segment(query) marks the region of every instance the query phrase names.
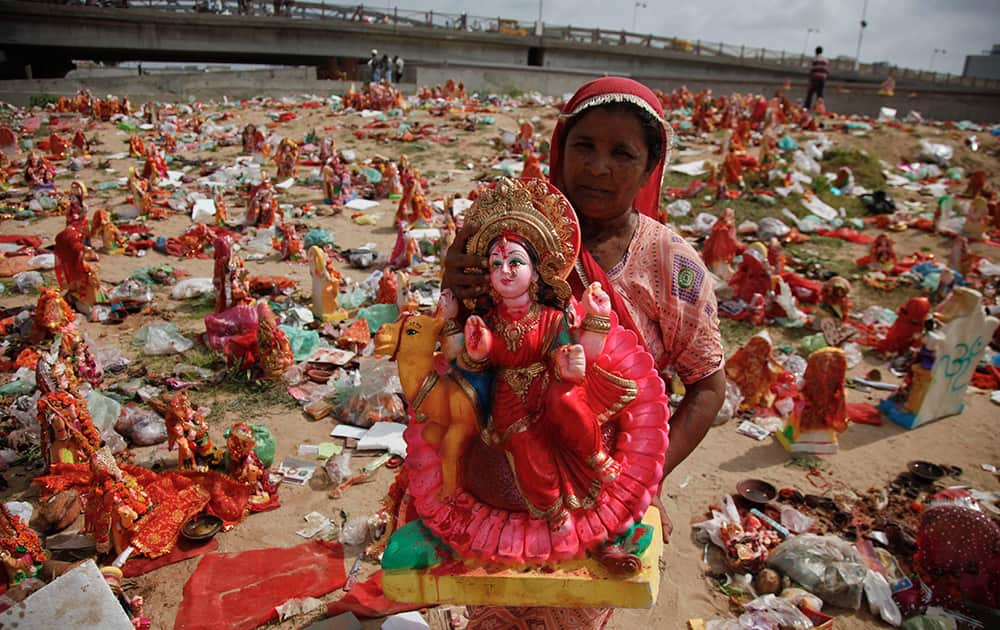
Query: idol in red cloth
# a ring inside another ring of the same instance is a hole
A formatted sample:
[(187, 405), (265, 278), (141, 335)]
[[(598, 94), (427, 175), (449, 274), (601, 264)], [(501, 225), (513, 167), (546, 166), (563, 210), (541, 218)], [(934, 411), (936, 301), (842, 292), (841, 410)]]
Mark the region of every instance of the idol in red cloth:
[(67, 227), (73, 227), (82, 233), (87, 232), (87, 224), (88, 220), (86, 202), (87, 190), (85, 184), (79, 180), (74, 180), (70, 186), (70, 193), (65, 198), (65, 217)]
[(900, 353), (911, 349), (914, 345), (918, 344), (925, 329), (925, 323), (930, 313), (931, 307), (929, 300), (925, 297), (912, 297), (897, 311), (897, 317), (883, 339), (877, 343), (876, 348), (881, 353)]
[(726, 208), (723, 215), (712, 226), (711, 231), (702, 249), (702, 257), (707, 267), (721, 277), (726, 278), (732, 273), (730, 265), (736, 255), (744, 249), (737, 239), (734, 212), (731, 208)]
[(873, 270), (890, 271), (897, 262), (897, 258), (892, 240), (886, 233), (880, 233), (872, 244), (869, 254), (856, 260), (857, 266), (864, 268), (866, 267)]
[[(428, 421), (411, 425), (407, 432), (411, 486), (417, 510), (428, 527), (460, 554), (501, 563), (522, 563), (576, 557), (611, 540), (640, 519), (661, 479), (668, 413), (660, 380), (651, 356), (640, 348), (634, 335), (617, 325), (609, 296), (598, 283), (591, 283), (578, 304), (571, 300), (571, 289), (565, 278), (571, 272), (581, 240), (575, 215), (566, 198), (543, 180), (500, 180), (481, 193), (465, 217), (471, 235), (465, 244), (467, 254), (488, 260), (489, 292), (466, 321), (454, 379), (469, 379), (478, 395), (463, 386), (419, 395), (417, 386), (431, 367), (430, 356), (421, 355), (414, 344), (424, 338), (431, 350), (439, 332), (458, 335), (463, 329), (448, 311), (446, 320), (413, 315), (382, 329), (376, 339), (377, 352), (399, 358), (400, 378), (412, 407)], [(470, 417), (446, 414), (461, 407), (465, 395), (474, 401)], [(457, 456), (466, 464), (455, 467), (451, 439), (464, 441)], [(506, 522), (510, 533), (493, 539), (488, 532), (503, 530)], [(619, 431), (617, 440), (604, 441), (604, 431)], [(452, 427), (472, 425), (471, 433), (452, 432)], [(476, 421), (488, 446), (477, 440)], [(628, 452), (617, 449), (627, 442)]]
[(52, 187), (56, 174), (54, 166), (48, 160), (32, 152), (26, 159), (24, 171), (24, 180), (31, 188)]
[(264, 173), (261, 183), (252, 189), (248, 203), (246, 216), (244, 221), (245, 225), (263, 228), (269, 228), (277, 221), (281, 221), (283, 216), (276, 199), (276, 192), (270, 178)]
[(246, 422), (238, 422), (231, 427), (227, 439), (227, 444), (229, 455), (229, 474), (238, 481), (251, 487), (252, 491), (249, 501), (250, 512), (259, 512), (279, 507), (277, 486), (270, 481), (268, 470), (254, 451), (256, 444), (251, 427)]
[(107, 553), (113, 550), (117, 556), (129, 545), (141, 519), (152, 510), (152, 501), (133, 476), (121, 470), (109, 449), (105, 447), (90, 457), (91, 485), (86, 497), (85, 514), (86, 530), (94, 535), (98, 553)]
[(751, 304), (756, 294), (766, 299), (771, 292), (772, 284), (771, 276), (768, 266), (766, 253), (762, 254), (758, 248), (752, 247), (745, 251), (736, 272), (730, 278), (728, 283), (733, 289), (733, 297)]
[(73, 148), (74, 155), (84, 157), (89, 156), (90, 147), (89, 142), (81, 129), (77, 129), (74, 135), (71, 143)]
[(100, 293), (100, 283), (97, 268), (86, 261), (87, 249), (84, 244), (84, 238), (82, 233), (73, 227), (68, 227), (56, 235), (54, 248), (56, 261), (55, 268), (56, 278), (61, 288), (66, 291), (68, 296), (75, 298), (80, 304), (90, 307), (94, 305), (99, 301)]

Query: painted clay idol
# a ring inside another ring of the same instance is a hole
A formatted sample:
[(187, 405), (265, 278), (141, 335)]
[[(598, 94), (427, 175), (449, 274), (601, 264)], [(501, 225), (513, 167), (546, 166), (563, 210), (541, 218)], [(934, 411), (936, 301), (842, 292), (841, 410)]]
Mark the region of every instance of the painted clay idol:
[[(589, 555), (609, 574), (634, 574), (647, 565), (641, 558), (652, 539), (660, 540), (654, 526), (640, 524), (660, 481), (667, 439), (668, 410), (663, 385), (650, 356), (618, 323), (605, 290), (596, 282), (587, 289), (580, 304), (573, 300), (567, 280), (580, 246), (579, 226), (568, 201), (545, 181), (502, 179), (483, 191), (466, 215), (466, 224), (474, 230), (465, 251), (488, 259), (490, 294), (462, 324), (454, 319), (458, 307), (442, 308), (437, 317), (409, 313), (378, 331), (375, 352), (398, 360), (400, 380), (415, 419), (405, 433), (410, 494), (418, 519), (395, 531), (383, 558), (387, 594), (394, 580), (402, 598), (420, 576), (408, 572), (434, 563), (412, 562), (414, 551), (439, 538), (437, 561), (460, 559), (466, 564), (533, 568)], [(470, 591), (455, 595), (474, 603), (517, 603), (500, 601), (470, 585)], [(534, 605), (567, 605), (565, 601), (539, 591), (531, 598)], [(440, 337), (448, 337), (445, 355), (434, 355)]]
[(966, 390), (992, 336), (1000, 323), (997, 318), (985, 315), (980, 292), (964, 287), (958, 287), (935, 309), (934, 318), (939, 326), (931, 325), (923, 337), (923, 343), (913, 355), (909, 373), (900, 389), (890, 397), (880, 403), (879, 408), (895, 422), (907, 428), (914, 428), (939, 418), (961, 413)]

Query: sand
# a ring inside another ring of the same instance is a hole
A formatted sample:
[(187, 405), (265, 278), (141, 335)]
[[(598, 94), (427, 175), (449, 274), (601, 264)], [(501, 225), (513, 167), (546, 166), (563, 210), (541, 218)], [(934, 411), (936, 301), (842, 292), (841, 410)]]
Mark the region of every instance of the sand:
[[(764, 478), (778, 486), (812, 490), (802, 468), (787, 466), (788, 454), (772, 439), (759, 442), (735, 433), (736, 421), (713, 428), (699, 448), (667, 480), (664, 500), (676, 528), (663, 556), (664, 574), (656, 605), (651, 610), (622, 610), (615, 614), (609, 628), (682, 628), (687, 619), (730, 617), (728, 601), (705, 579), (704, 546), (693, 541), (691, 523), (703, 520), (708, 506), (746, 477)], [(826, 478), (834, 485), (861, 491), (887, 483), (912, 460), (924, 459), (963, 467), (962, 482), (986, 490), (997, 490), (997, 479), (978, 468), (981, 463), (1000, 463), (1000, 440), (996, 440), (997, 409), (982, 392), (970, 390), (964, 413), (908, 432), (888, 422), (880, 427), (853, 425), (840, 437), (840, 453), (827, 458)], [(335, 137), (341, 149), (355, 149), (362, 160), (377, 153), (396, 159), (404, 152), (430, 181), (430, 198), (470, 191), (498, 153), (492, 145), (499, 128), (514, 129), (521, 118), (539, 117), (538, 132), (546, 139), (554, 124), (554, 108), (538, 107), (510, 111), (494, 108), (495, 125), (480, 126), (476, 133), (442, 129), (442, 133), (458, 139), (454, 144), (359, 140), (350, 134), (365, 122), (358, 115), (334, 116), (326, 109), (296, 109), (298, 120), (273, 127), (273, 132), (299, 139), (312, 128)], [(343, 511), (352, 516), (376, 511), (393, 477), (384, 467), (366, 484), (350, 488), (339, 501), (328, 498), (327, 487), (315, 479), (305, 487), (281, 486), (279, 510), (251, 516), (228, 533), (218, 536), (219, 551), (231, 552), (268, 547), (289, 547), (304, 541), (294, 531), (304, 525), (303, 515), (315, 510), (332, 517)], [(277, 434), (277, 461), (296, 452), (299, 444), (329, 441), (330, 421), (311, 422), (286, 395), (269, 406), (244, 407), (232, 393), (197, 390), (190, 395), (195, 403), (210, 406), (211, 437), (222, 443), (222, 432), (236, 420), (264, 422)], [(979, 139), (985, 146), (978, 154), (961, 147), (961, 134), (922, 126), (914, 132), (885, 128), (862, 138), (829, 132), (836, 145), (863, 148), (894, 165), (899, 159), (916, 159), (917, 134), (957, 146), (955, 163), (999, 173), (994, 140)], [(121, 325), (84, 324), (98, 347), (117, 347), (136, 364), (145, 364), (155, 371), (175, 362), (144, 358), (130, 342), (143, 323), (169, 319), (192, 338), (202, 332), (201, 312), (169, 298), (169, 288), (158, 287), (152, 312), (130, 316)], [(130, 594), (142, 594), (154, 628), (172, 628), (185, 582), (199, 561), (193, 558), (130, 581)], [(315, 217), (304, 222), (333, 232), (338, 246), (351, 247), (374, 241), (387, 254), (396, 236), (391, 223), (395, 205), (383, 199), (372, 213), (379, 214), (377, 227), (355, 226), (347, 215)], [(174, 259), (150, 251), (145, 257), (101, 256), (101, 279), (108, 285), (119, 282), (139, 267), (167, 263), (194, 276), (211, 276), (211, 259)], [(280, 262), (247, 262), (251, 274), (284, 274), (299, 282), (299, 297), (306, 305), (310, 290), (306, 265)], [(47, 246), (64, 221), (61, 217), (29, 221), (3, 220), (0, 233), (41, 234)], [(127, 134), (104, 122), (87, 132), (101, 139), (93, 155), (100, 160), (126, 149)], [(925, 247), (946, 259), (950, 240), (909, 232), (894, 235), (899, 254)], [(28, 483), (35, 471), (18, 468), (5, 473), (11, 487), (2, 496), (7, 501), (33, 495)], [(137, 159), (112, 161), (113, 174), (90, 167), (76, 175), (89, 184), (126, 175), (128, 165), (141, 166)], [(264, 124), (273, 105), (229, 109), (234, 117), (220, 124)], [(864, 608), (859, 612), (834, 610), (838, 629), (868, 628), (876, 623)], [(283, 203), (321, 203), (321, 190), (298, 185), (278, 199)], [(865, 289), (855, 299), (859, 311), (872, 302), (895, 307), (903, 301), (899, 294), (879, 294)], [(211, 152), (179, 151), (187, 158), (207, 158), (218, 164), (230, 164), (240, 150), (234, 146)], [(156, 235), (177, 236), (191, 222), (183, 215), (150, 224)], [(91, 193), (89, 208), (124, 204), (124, 190)], [(753, 331), (744, 325), (726, 326), (727, 357)], [(174, 460), (162, 445), (137, 450), (138, 461)], [(866, 253), (864, 248), (846, 242), (830, 255), (843, 263)], [(34, 303), (36, 295), (18, 295), (9, 288), (0, 298), (2, 308)], [(860, 375), (877, 366), (892, 381), (883, 361), (868, 357), (850, 373)], [(412, 115), (410, 120), (446, 126), (452, 117), (432, 117), (423, 110)], [(323, 615), (313, 614), (273, 625), (279, 628), (300, 628)], [(244, 204), (232, 195), (228, 199), (231, 217), (242, 216)], [(875, 396), (849, 390), (849, 401), (878, 402)], [(368, 274), (339, 265), (346, 276), (359, 281)], [(362, 550), (348, 547), (346, 560), (348, 569)], [(356, 470), (373, 455), (358, 455), (351, 462)], [(60, 176), (57, 185), (65, 190), (72, 176)], [(993, 255), (991, 248), (975, 245), (978, 254)], [(365, 621), (365, 628), (380, 628), (381, 620)], [(929, 206), (934, 199), (909, 195)], [(375, 570), (373, 564), (364, 564), (364, 576)], [(322, 598), (326, 601), (341, 597), (338, 591)], [(772, 329), (779, 342), (787, 337)], [(721, 213), (721, 203), (709, 211)]]

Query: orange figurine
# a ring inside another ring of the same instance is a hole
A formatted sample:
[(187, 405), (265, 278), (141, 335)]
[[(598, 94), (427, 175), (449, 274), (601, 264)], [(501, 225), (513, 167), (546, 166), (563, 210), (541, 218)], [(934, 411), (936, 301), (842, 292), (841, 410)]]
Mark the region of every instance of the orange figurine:
[(784, 370), (772, 354), (772, 345), (769, 339), (762, 334), (752, 336), (745, 345), (734, 353), (726, 362), (725, 372), (728, 379), (738, 386), (743, 397), (739, 409), (752, 409), (756, 407), (769, 407), (773, 404), (775, 396), (771, 390)]
[(780, 439), (792, 453), (831, 454), (838, 451), (837, 434), (846, 430), (848, 417), (844, 389), (847, 366), (846, 356), (843, 350), (831, 346), (813, 352), (809, 357), (803, 381), (801, 401), (796, 406), (784, 431), (778, 434)]

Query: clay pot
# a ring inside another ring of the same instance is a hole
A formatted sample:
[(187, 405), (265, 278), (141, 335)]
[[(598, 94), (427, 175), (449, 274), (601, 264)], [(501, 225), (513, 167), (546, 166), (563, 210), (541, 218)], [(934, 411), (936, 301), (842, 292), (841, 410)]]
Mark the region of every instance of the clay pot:
[(40, 504), (31, 518), (31, 527), (47, 535), (59, 532), (67, 528), (75, 521), (82, 511), (82, 505), (79, 492), (73, 489), (69, 489), (56, 494)]

